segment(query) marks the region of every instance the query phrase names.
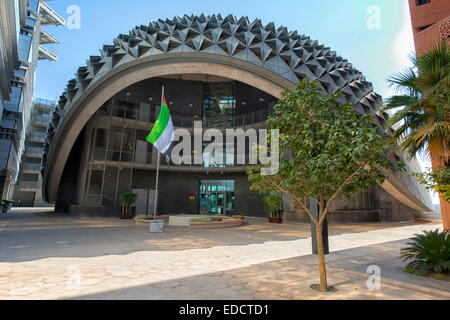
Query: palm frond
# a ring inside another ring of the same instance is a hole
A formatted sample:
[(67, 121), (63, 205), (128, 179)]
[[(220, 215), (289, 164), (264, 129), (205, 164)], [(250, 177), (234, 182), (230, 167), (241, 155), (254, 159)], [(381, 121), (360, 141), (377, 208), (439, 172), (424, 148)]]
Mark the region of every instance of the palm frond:
[(419, 57), (410, 57), (415, 67), (406, 69), (402, 72), (393, 75), (388, 81), (399, 92), (407, 93), (402, 95), (395, 95), (386, 101), (386, 105), (380, 109), (383, 111), (392, 110), (396, 113), (386, 122), (388, 126), (398, 125), (391, 137), (400, 141), (400, 150), (408, 153), (409, 157), (414, 157), (417, 152), (424, 151), (437, 155), (448, 155), (450, 139), (450, 99), (449, 95), (450, 89), (450, 53), (448, 44), (444, 41), (436, 44), (425, 54)]

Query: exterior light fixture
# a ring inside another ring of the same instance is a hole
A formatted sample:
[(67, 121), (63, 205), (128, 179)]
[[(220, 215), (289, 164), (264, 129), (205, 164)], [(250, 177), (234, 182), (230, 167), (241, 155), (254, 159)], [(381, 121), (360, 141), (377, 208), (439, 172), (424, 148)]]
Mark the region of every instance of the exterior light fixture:
[(155, 99), (153, 97), (149, 97), (148, 100), (149, 101), (153, 101)]
[(242, 102), (242, 105), (245, 106), (248, 104), (246, 102)]

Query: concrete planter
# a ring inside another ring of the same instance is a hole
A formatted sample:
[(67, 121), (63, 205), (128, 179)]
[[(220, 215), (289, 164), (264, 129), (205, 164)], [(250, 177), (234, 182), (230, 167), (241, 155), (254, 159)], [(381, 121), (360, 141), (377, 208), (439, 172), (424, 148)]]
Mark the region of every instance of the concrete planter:
[(8, 211), (12, 208), (12, 204), (8, 203), (9, 204), (3, 204), (1, 205), (2, 209), (2, 213), (6, 213), (4, 214), (8, 213)]
[(150, 233), (163, 233), (164, 231), (164, 221), (162, 220), (156, 220), (154, 221), (150, 221)]
[(131, 220), (133, 219), (133, 215), (129, 214), (124, 214), (120, 215), (119, 219), (124, 220)]
[(269, 223), (280, 224), (282, 223), (282, 219), (280, 218), (269, 218)]

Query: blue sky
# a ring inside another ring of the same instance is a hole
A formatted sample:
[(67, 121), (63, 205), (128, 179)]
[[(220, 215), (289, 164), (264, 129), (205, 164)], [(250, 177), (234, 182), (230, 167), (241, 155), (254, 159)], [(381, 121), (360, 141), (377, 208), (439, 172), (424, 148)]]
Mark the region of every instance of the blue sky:
[[(251, 19), (260, 18), (264, 24), (274, 21), (276, 26), (284, 25), (290, 30), (296, 30), (318, 40), (348, 60), (374, 84), (376, 91), (386, 97), (391, 93), (385, 80), (393, 73), (401, 70), (408, 62), (407, 55), (413, 51), (413, 42), (407, 0), (279, 0), (273, 1), (261, 0), (257, 1), (253, 0), (194, 0), (186, 1), (174, 0), (166, 1), (144, 0), (57, 0), (50, 2), (51, 6), (67, 20), (70, 16), (67, 12), (68, 6), (77, 5), (81, 10), (81, 28), (77, 30), (66, 27), (46, 27), (46, 29), (60, 41), (60, 45), (54, 46), (58, 51), (59, 62), (40, 61), (38, 68), (35, 90), (35, 97), (55, 99), (62, 93), (67, 83), (74, 75), (79, 66), (84, 65), (87, 58), (91, 55), (98, 55), (98, 49), (105, 44), (110, 44), (113, 38), (122, 33), (126, 33), (136, 25), (145, 24), (152, 20), (186, 14), (209, 14), (220, 13), (224, 15), (231, 13), (237, 16), (247, 16)], [(373, 5), (380, 7), (380, 29), (369, 29), (366, 22), (371, 16), (366, 10)]]

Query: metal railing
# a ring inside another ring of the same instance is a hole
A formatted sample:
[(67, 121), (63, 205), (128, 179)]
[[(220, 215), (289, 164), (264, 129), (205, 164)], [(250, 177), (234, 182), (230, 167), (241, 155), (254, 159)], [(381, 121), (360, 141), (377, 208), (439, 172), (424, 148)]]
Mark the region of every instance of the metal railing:
[[(91, 161), (98, 162), (117, 162), (117, 166), (122, 163), (132, 164), (133, 167), (147, 166), (151, 167), (156, 165), (151, 151), (143, 152), (115, 151), (97, 148), (94, 152)], [(194, 155), (192, 155), (191, 164), (185, 164), (177, 165), (171, 162), (168, 165), (163, 158), (161, 165), (164, 166), (186, 168), (194, 168), (207, 170), (234, 169), (246, 169), (251, 164), (238, 164), (236, 159), (228, 157), (224, 154), (224, 164), (209, 163), (208, 159), (203, 158), (203, 164), (194, 164)], [(248, 155), (246, 155), (246, 159), (248, 159)]]
[(45, 16), (52, 24), (59, 25), (63, 25), (65, 24), (65, 20), (54, 10), (48, 5), (44, 2), (40, 1), (39, 3), (40, 7), (40, 11), (41, 15)]
[(43, 148), (31, 147), (30, 147), (26, 149), (26, 155), (36, 156), (39, 157), (43, 155)]
[[(202, 121), (202, 128), (219, 128), (242, 127), (250, 127), (265, 122), (273, 110), (269, 107), (257, 110), (250, 113), (235, 115), (228, 115), (206, 118), (202, 118), (197, 115), (184, 115), (172, 114), (173, 123), (175, 127), (186, 128), (194, 128), (194, 121)], [(101, 108), (98, 112), (98, 116), (109, 116), (134, 120), (150, 123), (154, 123), (155, 116), (155, 112), (154, 108), (145, 114), (140, 113), (139, 109), (110, 104)]]
[(28, 137), (30, 139), (28, 140), (41, 141), (45, 141), (46, 137), (46, 133), (44, 132), (32, 132), (34, 133), (30, 133)]
[(23, 164), (23, 171), (30, 172), (40, 172), (41, 169), (41, 165), (39, 164), (33, 164), (29, 163), (27, 164)]
[(48, 109), (52, 109), (56, 106), (54, 101), (49, 100), (47, 99), (37, 98), (34, 100), (34, 104), (40, 107), (44, 107)]
[(35, 115), (31, 117), (32, 122), (42, 124), (44, 125), (48, 125), (52, 119), (53, 118), (49, 115)]
[(95, 195), (90, 194), (92, 195), (87, 195), (86, 198), (85, 205), (89, 207), (97, 207), (108, 206), (112, 207), (116, 205), (116, 200), (115, 200), (111, 197), (104, 195)]
[(33, 182), (22, 181), (19, 185), (19, 189), (24, 190), (38, 190), (42, 188), (41, 184), (38, 182)]

